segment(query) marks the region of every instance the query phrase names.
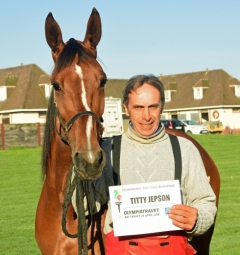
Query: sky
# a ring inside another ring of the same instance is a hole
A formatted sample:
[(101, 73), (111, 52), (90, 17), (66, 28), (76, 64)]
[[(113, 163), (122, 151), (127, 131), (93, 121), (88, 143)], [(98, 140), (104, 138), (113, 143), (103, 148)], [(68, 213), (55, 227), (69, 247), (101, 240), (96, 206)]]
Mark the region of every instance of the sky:
[(0, 69), (30, 64), (36, 64), (50, 75), (54, 65), (51, 55), (51, 51), (46, 41), (44, 28), (46, 16), (51, 12), (61, 28), (64, 42), (74, 38), (82, 41), (85, 35), (87, 22), (94, 6), (100, 14), (102, 23), (102, 37), (97, 49), (101, 64), (108, 78), (128, 79), (134, 75), (141, 74), (167, 75), (219, 69), (223, 69), (232, 76), (240, 80), (240, 0), (128, 0), (20, 0), (9, 0), (1, 3), (0, 8)]

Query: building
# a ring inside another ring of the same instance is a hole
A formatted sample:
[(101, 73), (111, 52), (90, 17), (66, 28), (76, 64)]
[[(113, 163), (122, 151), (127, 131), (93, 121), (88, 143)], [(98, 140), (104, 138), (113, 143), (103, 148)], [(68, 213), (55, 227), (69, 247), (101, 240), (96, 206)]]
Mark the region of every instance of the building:
[[(164, 111), (161, 117), (163, 119), (185, 119), (194, 120), (200, 123), (208, 121), (219, 121), (223, 123), (223, 128), (228, 127), (232, 129), (240, 129), (240, 81), (232, 77), (223, 70), (207, 70), (198, 72), (161, 76), (159, 78), (165, 86), (165, 104)], [(0, 123), (20, 124), (25, 123), (44, 123), (46, 119), (46, 115), (48, 100), (51, 90), (49, 75), (36, 65), (32, 64), (30, 65), (22, 65), (17, 67), (2, 69), (0, 71)], [(105, 87), (105, 93), (106, 97), (122, 98), (122, 92), (128, 79), (109, 79)], [(124, 126), (127, 126), (128, 120), (124, 113), (123, 109)]]
[(207, 71), (179, 74), (174, 75), (160, 76), (159, 78), (165, 86), (165, 102), (164, 112), (162, 116), (163, 119), (185, 119), (194, 120), (200, 123), (208, 121), (221, 121), (224, 129), (227, 126), (233, 129), (240, 129), (240, 81), (235, 78), (231, 77), (228, 73), (223, 70), (205, 70)]
[(46, 113), (48, 102), (48, 98), (50, 94), (49, 77), (44, 71), (35, 64), (29, 65), (21, 65), (21, 66), (3, 69), (0, 70), (0, 123), (16, 124), (29, 123), (44, 123), (46, 119)]

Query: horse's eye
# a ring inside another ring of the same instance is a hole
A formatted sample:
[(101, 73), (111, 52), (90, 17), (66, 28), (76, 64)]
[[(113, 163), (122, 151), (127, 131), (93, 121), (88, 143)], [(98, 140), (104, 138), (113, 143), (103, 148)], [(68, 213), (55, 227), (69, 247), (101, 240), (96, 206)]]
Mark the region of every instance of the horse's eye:
[(61, 89), (59, 84), (54, 82), (53, 84), (52, 82), (52, 85), (54, 89), (54, 90), (58, 91), (62, 90)]
[(105, 85), (107, 81), (107, 80), (108, 79), (105, 78), (101, 79), (100, 83), (100, 87), (102, 87), (102, 89)]

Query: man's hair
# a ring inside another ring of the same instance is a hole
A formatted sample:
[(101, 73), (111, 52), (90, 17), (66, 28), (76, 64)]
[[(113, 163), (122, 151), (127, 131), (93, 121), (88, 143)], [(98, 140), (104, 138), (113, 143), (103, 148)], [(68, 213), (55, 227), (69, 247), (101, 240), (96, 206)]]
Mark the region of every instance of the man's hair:
[(125, 88), (122, 93), (123, 93), (123, 105), (124, 103), (127, 107), (129, 100), (129, 94), (133, 91), (140, 87), (145, 83), (146, 83), (154, 87), (159, 91), (160, 94), (161, 106), (162, 111), (165, 103), (164, 87), (162, 83), (156, 76), (152, 75), (137, 75), (135, 76), (134, 76), (127, 81)]

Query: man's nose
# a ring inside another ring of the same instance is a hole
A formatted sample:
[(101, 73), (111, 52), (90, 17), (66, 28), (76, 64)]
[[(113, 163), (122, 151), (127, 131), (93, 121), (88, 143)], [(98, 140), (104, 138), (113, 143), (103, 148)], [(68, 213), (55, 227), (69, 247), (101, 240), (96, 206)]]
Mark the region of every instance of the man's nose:
[(150, 119), (150, 115), (149, 110), (148, 108), (144, 108), (143, 113), (143, 117), (142, 115), (143, 119), (144, 119), (148, 121)]

